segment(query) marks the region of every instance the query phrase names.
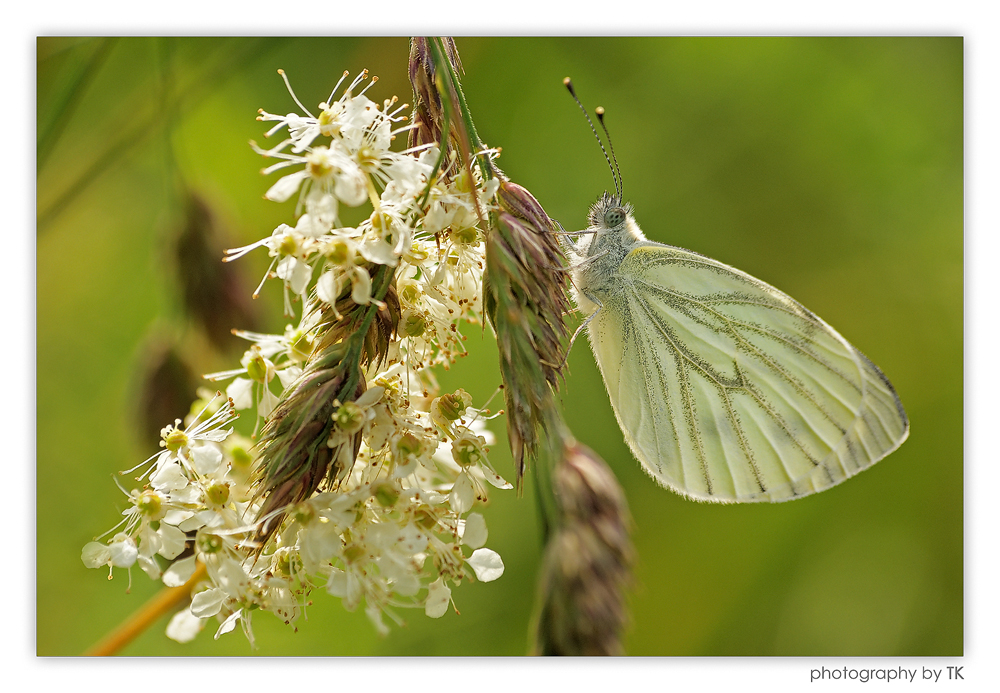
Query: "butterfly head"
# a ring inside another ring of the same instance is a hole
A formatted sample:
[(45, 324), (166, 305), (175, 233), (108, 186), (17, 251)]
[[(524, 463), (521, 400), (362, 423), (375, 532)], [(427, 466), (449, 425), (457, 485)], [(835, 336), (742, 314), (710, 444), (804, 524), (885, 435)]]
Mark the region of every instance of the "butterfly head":
[(588, 216), (590, 228), (611, 230), (622, 229), (632, 214), (632, 206), (622, 201), (619, 195), (605, 192), (602, 196), (591, 208)]

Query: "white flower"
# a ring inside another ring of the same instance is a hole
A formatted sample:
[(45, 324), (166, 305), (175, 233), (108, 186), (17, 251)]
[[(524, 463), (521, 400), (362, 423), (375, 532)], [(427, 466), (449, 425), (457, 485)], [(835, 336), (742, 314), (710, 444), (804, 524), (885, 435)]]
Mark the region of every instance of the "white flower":
[[(362, 72), (335, 99), (344, 77), (314, 117), (290, 91), (302, 114), (274, 115), (261, 111), (260, 120), (276, 122), (267, 135), (287, 129), (287, 138), (259, 154), (279, 161), (263, 172), (281, 174), (264, 196), (277, 202), (299, 195), (294, 218), (255, 243), (228, 251), (228, 261), (265, 246), (271, 259), (266, 275), (281, 280), (286, 315), (301, 311), (300, 321), (280, 335), (234, 332), (252, 343), (237, 369), (210, 374), (210, 380), (233, 379), (226, 390), (229, 400), (163, 430), (162, 451), (143, 462), (146, 487), (128, 492), (130, 503), (112, 541), (85, 545), (81, 556), (87, 567), (128, 567), (137, 562), (148, 576), (171, 586), (187, 584), (201, 562), (206, 568), (205, 586), (168, 624), (168, 636), (183, 643), (194, 638), (210, 617), (220, 621), (214, 637), (233, 631), (238, 621), (252, 646), (251, 613), (268, 610), (287, 624), (298, 620), (313, 591), (323, 586), (350, 611), (362, 607), (378, 633), (401, 621), (395, 610), (411, 607), (439, 619), (453, 603), (452, 589), (473, 576), (486, 583), (504, 572), (501, 558), (485, 546), (489, 536), (484, 518), (472, 509), (486, 498), (486, 487), (511, 488), (490, 466), (484, 416), (464, 389), (440, 395), (431, 367), (450, 364), (465, 353), (459, 322), (482, 324), (483, 229), (480, 220), (489, 210), (499, 180), (484, 181), (477, 165), (469, 173), (454, 156), (444, 162), (433, 144), (396, 153), (389, 149), (392, 139), (411, 128), (394, 98), (378, 104), (364, 95), (373, 82)], [(266, 498), (256, 491), (252, 444), (228, 429), (237, 409), (257, 409), (256, 431), (284, 394), (329, 352), (329, 330), (350, 310), (352, 319), (366, 311), (344, 303), (394, 309), (388, 298), (374, 294), (372, 264), (390, 267), (401, 310), (399, 325), (383, 362), (362, 368), (366, 391), (354, 401), (334, 404), (332, 432), (327, 440), (343, 471), (319, 492), (291, 507), (272, 538), (258, 546), (255, 521)], [(339, 215), (344, 208), (370, 204), (356, 228), (343, 227)]]
[(91, 542), (84, 546), (81, 557), (85, 565), (90, 568), (96, 568), (106, 565), (110, 568), (118, 567), (129, 568), (135, 563), (138, 557), (138, 550), (135, 542), (129, 535), (120, 532), (115, 535), (109, 544), (101, 544), (97, 542)]
[(154, 558), (157, 553), (171, 561), (184, 551), (186, 538), (184, 533), (176, 527), (161, 521), (155, 531), (149, 523), (141, 523), (136, 534), (139, 544), (139, 551), (138, 560), (142, 569), (152, 579), (159, 579), (161, 575), (161, 568)]
[(178, 465), (183, 475), (196, 473), (191, 455), (193, 446), (203, 442), (222, 443), (232, 432), (233, 428), (222, 428), (237, 418), (232, 402), (225, 400), (213, 414), (206, 416), (215, 399), (195, 418), (195, 423), (182, 428), (180, 419), (162, 429), (160, 446), (165, 449), (124, 473), (130, 472), (154, 462), (142, 476), (154, 470), (164, 472), (163, 488), (167, 490), (176, 490), (184, 486), (176, 476), (178, 470), (172, 469), (172, 465)]

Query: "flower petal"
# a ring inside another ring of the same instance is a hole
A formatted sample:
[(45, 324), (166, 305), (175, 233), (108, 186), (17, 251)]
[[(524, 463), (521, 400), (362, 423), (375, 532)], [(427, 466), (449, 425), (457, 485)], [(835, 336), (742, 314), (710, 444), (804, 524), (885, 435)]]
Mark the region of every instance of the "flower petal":
[(464, 531), (462, 535), (462, 543), (467, 546), (473, 549), (479, 549), (486, 543), (488, 536), (488, 532), (485, 520), (481, 514), (477, 513), (471, 513), (465, 521)]
[(177, 587), (186, 583), (194, 573), (196, 566), (196, 558), (193, 556), (177, 561), (170, 566), (163, 574), (163, 581), (166, 586), (171, 587)]
[(218, 614), (226, 597), (225, 593), (220, 589), (216, 588), (212, 588), (198, 593), (192, 599), (190, 610), (192, 614), (200, 618), (207, 618)]
[(460, 515), (470, 510), (474, 503), (475, 499), (475, 490), (469, 475), (463, 472), (458, 478), (453, 487), (449, 498), (450, 504), (453, 510)]
[(108, 564), (111, 559), (111, 553), (110, 549), (107, 545), (97, 542), (90, 542), (83, 547), (81, 558), (87, 568), (97, 568)]
[(278, 202), (283, 202), (290, 198), (299, 188), (303, 179), (308, 175), (304, 170), (289, 174), (276, 181), (268, 191), (263, 195), (266, 199)]
[(501, 557), (495, 552), (489, 549), (481, 548), (473, 552), (468, 561), (469, 564), (475, 572), (478, 579), (483, 582), (489, 582), (497, 579), (503, 574), (504, 566)]
[(202, 629), (204, 624), (203, 620), (193, 615), (189, 609), (185, 609), (175, 614), (170, 621), (166, 630), (166, 636), (179, 643), (186, 643), (192, 641)]
[(451, 590), (444, 582), (443, 578), (440, 577), (428, 586), (428, 597), (425, 602), (425, 614), (431, 618), (441, 618), (446, 612), (451, 599)]

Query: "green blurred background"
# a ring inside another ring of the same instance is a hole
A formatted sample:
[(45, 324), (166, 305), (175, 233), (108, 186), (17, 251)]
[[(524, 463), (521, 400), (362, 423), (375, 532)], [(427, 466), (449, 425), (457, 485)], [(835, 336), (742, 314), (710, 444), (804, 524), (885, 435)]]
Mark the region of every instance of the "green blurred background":
[[(958, 655), (963, 653), (963, 441), (962, 437), (963, 45), (961, 38), (458, 38), (466, 93), (482, 139), (503, 149), (500, 166), (570, 230), (584, 227), (587, 208), (612, 180), (585, 121), (560, 83), (569, 74), (586, 106), (605, 106), (626, 193), (648, 238), (702, 252), (774, 284), (823, 317), (884, 370), (896, 387), (911, 419), (911, 436), (901, 449), (859, 477), (818, 496), (775, 506), (716, 506), (689, 502), (657, 486), (640, 469), (623, 442), (590, 351), (582, 339), (573, 350), (562, 396), (574, 432), (610, 464), (624, 487), (633, 517), (637, 560), (626, 649), (630, 655)], [(406, 38), (102, 39), (43, 38), (38, 40), (37, 439), (37, 654), (78, 655), (157, 591), (138, 569), (129, 595), (123, 571), (112, 581), (81, 563), (81, 546), (116, 523), (124, 504), (112, 476), (156, 451), (156, 439), (139, 431), (143, 375), (164, 345), (175, 345), (199, 373), (228, 367), (236, 358), (213, 348), (183, 309), (170, 243), (184, 220), (185, 190), (203, 198), (231, 246), (251, 242), (291, 219), (293, 205), (264, 202), (263, 162), (246, 144), (266, 130), (255, 118), (258, 107), (278, 114), (296, 110), (275, 70), (283, 67), (307, 107), (324, 100), (344, 69), (368, 68), (381, 79), (368, 95), (409, 101)], [(416, 612), (382, 639), (361, 613), (346, 613), (336, 599), (318, 591), (296, 633), (268, 613), (255, 617), (256, 653), (238, 631), (213, 642), (210, 629), (185, 646), (164, 637), (165, 618), (123, 651), (130, 655), (515, 655), (526, 653), (540, 547), (530, 478), (525, 498), (496, 491), (486, 513), (492, 547), (503, 556), (507, 571), (496, 583), (464, 585), (453, 593), (461, 613), (433, 621)], [(483, 403), (499, 384), (495, 345), (477, 329), (467, 330), (470, 356), (440, 378), (444, 388), (464, 387)], [(279, 285), (271, 282), (255, 305), (266, 330), (282, 329)], [(263, 250), (227, 270), (249, 295), (267, 265)], [(500, 418), (492, 460), (501, 475), (513, 476)]]

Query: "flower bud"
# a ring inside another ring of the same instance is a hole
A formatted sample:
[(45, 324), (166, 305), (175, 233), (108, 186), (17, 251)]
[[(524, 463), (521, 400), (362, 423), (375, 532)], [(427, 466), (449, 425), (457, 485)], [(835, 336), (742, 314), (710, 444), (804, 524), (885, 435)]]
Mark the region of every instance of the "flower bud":
[(452, 228), (449, 235), (457, 243), (461, 245), (473, 245), (479, 242), (478, 230), (474, 227), (464, 226), (466, 227)]
[(432, 417), (436, 416), (447, 422), (457, 421), (463, 416), (472, 400), (470, 396), (464, 390), (460, 389), (453, 393), (446, 394), (437, 398), (432, 402), (431, 409)]
[(398, 333), (404, 337), (418, 337), (424, 334), (427, 325), (426, 320), (420, 312), (411, 309), (403, 310), (398, 328)]
[(292, 577), (299, 573), (303, 570), (303, 563), (301, 558), (297, 552), (283, 547), (275, 552), (273, 563), (273, 570), (277, 575), (287, 577)]
[(514, 217), (524, 220), (529, 225), (542, 230), (551, 230), (554, 225), (539, 203), (527, 189), (510, 181), (503, 181), (500, 186), (497, 197), (502, 207)]
[[(172, 427), (169, 426), (164, 429), (162, 434), (164, 447), (169, 451), (175, 453), (187, 445), (189, 441), (188, 437), (184, 430), (179, 428), (176, 425)], [(180, 423), (178, 419), (177, 424)]]
[(303, 525), (307, 525), (315, 518), (316, 514), (315, 510), (312, 505), (307, 502), (303, 502), (295, 505), (289, 513), (293, 520)]
[(399, 499), (400, 495), (400, 491), (394, 484), (387, 482), (381, 482), (374, 485), (372, 489), (372, 495), (381, 506), (386, 508), (393, 507)]
[(629, 568), (633, 551), (629, 536), (630, 520), (622, 491), (606, 464), (590, 450), (580, 445), (568, 446), (552, 473), (553, 493), (557, 502), (556, 528), (546, 545), (541, 574), (540, 609), (536, 618), (536, 653), (548, 655), (616, 655), (622, 652), (621, 638), (626, 619), (625, 590), (630, 580)]
[(364, 412), (361, 407), (354, 402), (349, 401), (343, 404), (334, 412), (333, 417), (334, 421), (340, 429), (348, 433), (354, 433), (360, 430), (364, 424), (365, 420)]
[(253, 462), (253, 457), (246, 448), (241, 445), (233, 445), (228, 451), (231, 462), (231, 467), (243, 474), (247, 474), (251, 469)]
[(140, 513), (152, 519), (159, 519), (162, 515), (162, 499), (159, 493), (152, 490), (146, 490), (141, 493), (136, 502), (136, 507)]
[(196, 538), (196, 546), (198, 551), (204, 554), (214, 554), (219, 552), (224, 546), (222, 538), (217, 535), (203, 531), (199, 531)]
[(395, 441), (395, 452), (401, 461), (406, 460), (413, 456), (419, 456), (423, 451), (423, 444), (422, 440), (411, 432), (407, 431), (398, 437)]
[(464, 469), (477, 464), (483, 459), (483, 455), (482, 446), (485, 442), (477, 436), (469, 434), (455, 441), (452, 446), (452, 455), (455, 462)]
[(246, 366), (248, 377), (255, 382), (266, 384), (274, 374), (274, 366), (264, 357), (254, 349), (252, 356), (246, 360)]
[(353, 563), (365, 557), (366, 553), (365, 549), (363, 547), (356, 544), (347, 545), (343, 550), (343, 554), (344, 560), (348, 563)]
[(218, 506), (224, 505), (228, 501), (230, 494), (229, 485), (224, 482), (219, 481), (215, 481), (210, 484), (206, 490), (206, 497), (208, 502), (213, 505)]

